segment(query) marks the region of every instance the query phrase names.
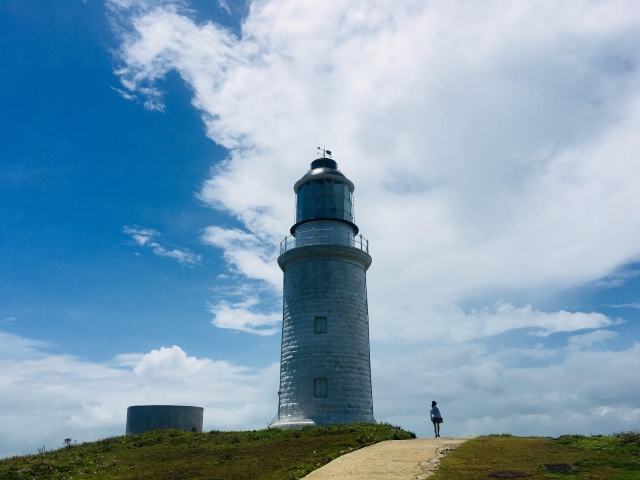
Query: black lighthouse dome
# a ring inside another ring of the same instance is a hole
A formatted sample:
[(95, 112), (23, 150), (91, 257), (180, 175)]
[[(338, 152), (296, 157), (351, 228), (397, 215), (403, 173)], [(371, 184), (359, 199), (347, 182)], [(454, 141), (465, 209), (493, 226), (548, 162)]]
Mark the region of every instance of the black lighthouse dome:
[(358, 227), (354, 224), (353, 199), (354, 184), (338, 169), (337, 163), (332, 159), (323, 157), (313, 161), (309, 170), (302, 178), (295, 183), (294, 188), (296, 195), (296, 223), (291, 229), (291, 233), (295, 234), (296, 228), (305, 223), (317, 220), (332, 220), (347, 223), (353, 228), (354, 235), (358, 233)]

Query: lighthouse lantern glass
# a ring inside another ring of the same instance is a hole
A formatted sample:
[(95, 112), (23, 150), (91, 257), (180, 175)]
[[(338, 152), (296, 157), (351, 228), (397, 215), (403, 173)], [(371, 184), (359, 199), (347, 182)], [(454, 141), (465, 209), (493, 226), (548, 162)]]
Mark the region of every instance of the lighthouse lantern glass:
[(310, 180), (299, 187), (297, 194), (297, 203), (296, 222), (315, 219), (339, 219), (353, 222), (353, 211), (352, 194), (348, 185), (341, 181), (329, 178), (316, 179)]

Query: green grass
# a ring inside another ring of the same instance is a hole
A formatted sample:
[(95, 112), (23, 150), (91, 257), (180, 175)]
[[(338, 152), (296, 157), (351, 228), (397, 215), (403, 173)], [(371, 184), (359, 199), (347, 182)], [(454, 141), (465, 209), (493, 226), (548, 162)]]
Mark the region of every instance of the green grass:
[(384, 440), (413, 438), (414, 434), (388, 424), (350, 424), (308, 428), (293, 431), (269, 430), (234, 432), (187, 433), (175, 430), (155, 431), (133, 436), (114, 437), (46, 452), (0, 460), (0, 480), (33, 479), (87, 480), (92, 478), (133, 479), (252, 479), (298, 479), (341, 455)]
[[(609, 436), (597, 436), (565, 435), (556, 439), (516, 437), (508, 435), (494, 435), (478, 437), (463, 444), (443, 459), (438, 470), (431, 480), (455, 480), (488, 479), (487, 475), (490, 471), (509, 470), (523, 471), (533, 474), (528, 479), (560, 479), (623, 480), (640, 479), (640, 434), (634, 432)], [(574, 465), (574, 471), (560, 474), (547, 473), (542, 465), (550, 463), (568, 463)]]

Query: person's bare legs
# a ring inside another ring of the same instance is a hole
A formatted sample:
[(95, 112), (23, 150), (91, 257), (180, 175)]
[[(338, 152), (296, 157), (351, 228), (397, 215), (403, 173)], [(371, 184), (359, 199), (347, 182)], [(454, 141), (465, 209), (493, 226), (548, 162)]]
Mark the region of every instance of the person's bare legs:
[(435, 437), (438, 437), (439, 433), (439, 423), (438, 423), (434, 421), (433, 423), (434, 429), (434, 433)]
[(436, 427), (437, 431), (436, 436), (439, 437), (440, 437), (440, 423), (438, 423), (440, 422), (436, 423)]

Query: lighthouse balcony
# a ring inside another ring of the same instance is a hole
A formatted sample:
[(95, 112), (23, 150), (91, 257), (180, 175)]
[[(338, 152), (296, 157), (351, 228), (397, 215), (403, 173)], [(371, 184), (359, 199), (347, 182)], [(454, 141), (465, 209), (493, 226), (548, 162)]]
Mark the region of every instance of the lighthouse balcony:
[(333, 245), (346, 246), (359, 249), (369, 254), (369, 242), (361, 235), (353, 235), (353, 233), (340, 229), (326, 228), (328, 229), (317, 229), (305, 231), (299, 231), (294, 235), (288, 236), (280, 243), (280, 255), (292, 249), (315, 245)]

